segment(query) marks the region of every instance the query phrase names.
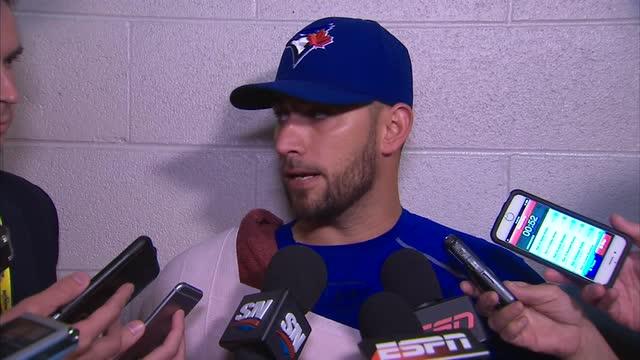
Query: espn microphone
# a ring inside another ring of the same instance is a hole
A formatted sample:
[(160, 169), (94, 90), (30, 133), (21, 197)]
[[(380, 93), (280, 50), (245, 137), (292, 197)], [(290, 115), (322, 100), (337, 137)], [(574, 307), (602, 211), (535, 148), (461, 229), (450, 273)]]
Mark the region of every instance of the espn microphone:
[(297, 245), (287, 247), (279, 251), (273, 256), (267, 269), (263, 288), (260, 293), (248, 295), (243, 298), (219, 341), (219, 345), (233, 352), (236, 359), (279, 359), (293, 360), (298, 358), (311, 332), (311, 328), (304, 315), (314, 306), (327, 284), (327, 271), (324, 262), (320, 256), (309, 248)]
[(437, 334), (424, 334), (420, 324), (409, 304), (398, 295), (388, 292), (380, 292), (369, 297), (362, 306), (359, 318), (362, 341), (359, 345), (361, 351), (367, 359), (376, 360), (405, 359), (469, 359), (486, 358), (490, 353), (466, 330), (445, 331)]
[(422, 325), (422, 329), (427, 332), (438, 332), (451, 330), (466, 329), (480, 342), (485, 342), (487, 336), (473, 303), (468, 296), (460, 296), (452, 299), (442, 300), (442, 295), (439, 283), (431, 264), (423, 254), (413, 249), (403, 249), (395, 252), (386, 259), (381, 271), (381, 281), (385, 290), (398, 294), (413, 308), (415, 314)]

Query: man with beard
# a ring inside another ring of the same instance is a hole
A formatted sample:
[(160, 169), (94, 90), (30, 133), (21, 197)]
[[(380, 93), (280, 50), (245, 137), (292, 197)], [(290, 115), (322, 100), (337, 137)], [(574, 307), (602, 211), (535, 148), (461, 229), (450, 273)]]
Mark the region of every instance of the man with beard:
[[(449, 228), (404, 209), (400, 202), (398, 179), (401, 151), (409, 135), (414, 119), (411, 63), (408, 51), (400, 41), (376, 22), (349, 18), (325, 18), (312, 23), (299, 32), (286, 44), (274, 82), (241, 86), (232, 92), (230, 100), (235, 107), (248, 110), (273, 108), (276, 120), (275, 148), (279, 158), (281, 178), (295, 220), (286, 224), (265, 211), (252, 211), (240, 225), (190, 249), (171, 261), (154, 284), (138, 298), (147, 298), (134, 306), (133, 312), (149, 313), (156, 302), (178, 281), (187, 281), (203, 289), (205, 296), (189, 318), (186, 340), (190, 358), (211, 358), (225, 353), (216, 343), (243, 295), (257, 291), (237, 282), (257, 288), (261, 286), (261, 274), (275, 250), (295, 244), (307, 246), (322, 256), (328, 269), (328, 285), (313, 309), (314, 313), (335, 322), (348, 329), (357, 329), (360, 306), (369, 296), (383, 289), (378, 276), (384, 261), (391, 253), (404, 248), (416, 248), (431, 260), (445, 298), (463, 295), (458, 284), (465, 278), (463, 268), (447, 252), (443, 244), (446, 234), (457, 234), (503, 279), (538, 283), (543, 280), (518, 257), (485, 241)], [(342, 358), (349, 350), (357, 352), (357, 337), (350, 337), (355, 331), (339, 337), (340, 330), (327, 325), (317, 326), (311, 321), (313, 330), (304, 353), (311, 354), (321, 350), (324, 358)], [(329, 329), (321, 334), (317, 328)]]

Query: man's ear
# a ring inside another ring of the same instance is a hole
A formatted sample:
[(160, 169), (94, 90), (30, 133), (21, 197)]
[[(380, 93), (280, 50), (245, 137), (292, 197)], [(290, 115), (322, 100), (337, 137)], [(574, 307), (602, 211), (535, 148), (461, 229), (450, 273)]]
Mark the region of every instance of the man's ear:
[(382, 130), (383, 134), (381, 142), (381, 151), (383, 155), (388, 156), (400, 150), (406, 141), (411, 131), (413, 120), (413, 112), (411, 107), (403, 103), (398, 103), (392, 107), (382, 110), (385, 114), (381, 117), (382, 121)]

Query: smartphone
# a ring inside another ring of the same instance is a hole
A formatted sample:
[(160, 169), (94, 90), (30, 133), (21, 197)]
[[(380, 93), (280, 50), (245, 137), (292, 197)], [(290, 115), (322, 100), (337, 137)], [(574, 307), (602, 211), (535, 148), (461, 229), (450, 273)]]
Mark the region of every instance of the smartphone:
[(201, 290), (187, 283), (181, 282), (175, 286), (148, 317), (145, 321), (146, 329), (141, 339), (140, 339), (118, 359), (123, 360), (138, 359), (147, 355), (162, 344), (169, 333), (171, 329), (173, 315), (177, 310), (182, 309), (186, 316), (195, 306), (199, 302), (203, 295)]
[(491, 232), (491, 236), (494, 242), (515, 252), (559, 271), (581, 283), (598, 283), (608, 287), (612, 286), (630, 248), (630, 242), (620, 233), (610, 227), (569, 210), (536, 196), (520, 190), (513, 190), (496, 220)]
[(129, 300), (130, 301), (158, 276), (159, 270), (156, 251), (150, 238), (146, 236), (140, 236), (96, 275), (92, 278), (88, 287), (74, 300), (57, 311), (51, 318), (68, 323), (75, 323), (87, 317), (106, 302), (117, 290), (121, 286), (126, 283), (132, 283), (135, 288), (133, 293)]
[(500, 305), (505, 306), (518, 300), (503, 284), (498, 278), (462, 240), (452, 234), (445, 237), (445, 245), (448, 251), (459, 261), (464, 265), (472, 282), (481, 289), (485, 291), (495, 291), (498, 295)]
[(7, 323), (0, 326), (0, 358), (6, 360), (41, 359), (62, 359), (76, 348), (79, 338), (79, 334), (78, 330), (58, 321), (28, 313), (25, 313)]

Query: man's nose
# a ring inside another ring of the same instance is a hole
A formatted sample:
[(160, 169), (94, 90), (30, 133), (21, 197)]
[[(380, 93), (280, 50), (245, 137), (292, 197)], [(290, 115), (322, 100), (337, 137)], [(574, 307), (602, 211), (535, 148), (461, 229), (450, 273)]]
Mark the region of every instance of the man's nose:
[(12, 71), (6, 67), (3, 63), (0, 67), (0, 101), (3, 102), (13, 104), (17, 103), (19, 98), (19, 94)]
[(303, 120), (299, 119), (297, 115), (291, 114), (286, 121), (282, 122), (278, 127), (275, 134), (275, 147), (277, 152), (280, 156), (297, 155), (302, 155), (305, 153), (308, 141), (308, 127)]

